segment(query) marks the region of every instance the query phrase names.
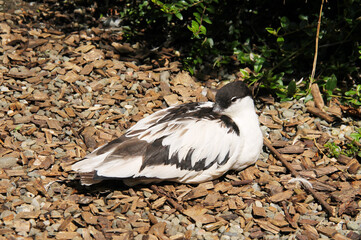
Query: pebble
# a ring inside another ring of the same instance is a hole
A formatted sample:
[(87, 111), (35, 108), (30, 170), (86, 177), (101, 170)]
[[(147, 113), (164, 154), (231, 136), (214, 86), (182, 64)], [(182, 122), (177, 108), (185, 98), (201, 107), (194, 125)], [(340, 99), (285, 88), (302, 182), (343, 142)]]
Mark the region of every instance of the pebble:
[(26, 140), (26, 136), (25, 138), (23, 135), (20, 135), (22, 134), (16, 131), (13, 133), (13, 135), (18, 141), (22, 141), (21, 142)]
[(259, 201), (255, 201), (255, 206), (259, 207), (263, 207), (262, 203)]
[(285, 109), (287, 110), (282, 111), (282, 116), (287, 119), (289, 119), (293, 117), (294, 117), (295, 113), (295, 111), (290, 109)]
[(296, 103), (292, 105), (291, 108), (292, 109), (303, 109), (304, 107), (304, 105), (302, 104)]
[[(31, 146), (35, 144), (36, 142), (36, 140), (32, 139), (26, 139), (26, 140), (22, 142), (22, 146)], [(24, 153), (27, 153), (28, 155), (27, 151), (29, 150), (25, 151)]]
[(180, 220), (178, 218), (174, 217), (171, 221), (171, 222), (174, 226), (178, 226), (180, 224)]
[(55, 157), (56, 158), (66, 157), (67, 156), (66, 152), (63, 152), (65, 151), (61, 148), (57, 148), (53, 150), (56, 152)]
[(8, 87), (4, 86), (0, 86), (0, 91), (2, 92), (6, 92), (10, 91)]
[(360, 219), (356, 221), (348, 221), (346, 224), (347, 228), (351, 230), (357, 231), (361, 230), (361, 219)]
[(263, 135), (264, 136), (268, 138), (269, 136), (270, 129), (266, 126), (263, 125), (260, 127)]
[(36, 210), (40, 210), (40, 205), (37, 199), (35, 198), (33, 198), (31, 202), (31, 204), (34, 208)]
[(261, 189), (259, 185), (257, 184), (259, 183), (254, 183), (252, 186), (252, 187), (254, 190), (255, 191), (261, 191)]
[(171, 236), (176, 235), (178, 232), (179, 234), (178, 226), (173, 224), (168, 224), (170, 225), (167, 225), (166, 233)]
[(331, 132), (332, 136), (338, 136), (340, 133), (340, 129), (334, 128), (334, 130), (333, 128)]
[(16, 213), (25, 212), (30, 212), (34, 210), (34, 207), (30, 205), (26, 204), (22, 204), (21, 206), (16, 207)]
[(271, 132), (270, 132), (269, 136), (273, 141), (280, 140), (282, 139), (282, 135), (280, 131), (279, 130), (275, 130)]
[(188, 225), (187, 225), (186, 229), (189, 230), (194, 230), (195, 228), (195, 224), (190, 224)]
[(140, 240), (147, 239), (149, 238), (145, 238), (147, 237), (143, 234), (139, 234), (133, 239), (136, 240)]

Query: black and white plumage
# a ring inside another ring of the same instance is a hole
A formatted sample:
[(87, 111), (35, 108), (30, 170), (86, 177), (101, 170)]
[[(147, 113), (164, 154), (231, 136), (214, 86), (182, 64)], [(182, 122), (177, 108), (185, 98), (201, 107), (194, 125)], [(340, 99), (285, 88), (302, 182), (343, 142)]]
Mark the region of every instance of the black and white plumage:
[(189, 103), (160, 110), (141, 120), (127, 131), (124, 135), (96, 149), (82, 160), (72, 165), (72, 169), (80, 173), (82, 184), (89, 185), (105, 179), (122, 179), (127, 186), (142, 183), (158, 182), (166, 180), (184, 183), (198, 183), (218, 178), (229, 170), (241, 170), (256, 162), (263, 145), (263, 139), (251, 92), (244, 82), (237, 81), (226, 85), (219, 90), (216, 95), (216, 102)]

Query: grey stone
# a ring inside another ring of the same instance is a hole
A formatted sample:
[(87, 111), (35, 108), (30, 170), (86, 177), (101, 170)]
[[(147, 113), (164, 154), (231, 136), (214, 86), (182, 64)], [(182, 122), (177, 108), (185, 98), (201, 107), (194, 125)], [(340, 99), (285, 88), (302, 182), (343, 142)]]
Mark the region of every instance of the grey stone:
[(144, 238), (142, 237), (146, 237), (147, 236), (143, 234), (139, 234), (133, 239), (136, 240), (141, 240)]
[(171, 236), (178, 234), (176, 233), (180, 233), (178, 231), (177, 225), (169, 224), (168, 226), (167, 224), (166, 233)]
[(195, 224), (190, 224), (185, 228), (188, 230), (194, 230), (195, 228)]
[(340, 129), (334, 128), (336, 129), (332, 129), (332, 133), (331, 131), (332, 136), (336, 136), (340, 134)]
[(270, 134), (269, 133), (270, 137), (273, 141), (280, 140), (282, 139), (282, 135), (279, 130), (276, 130), (272, 131)]
[(160, 81), (167, 82), (169, 82), (170, 75), (169, 71), (163, 71), (165, 72), (161, 72), (160, 75)]
[(268, 132), (271, 130), (266, 126), (263, 125), (260, 127), (262, 132), (263, 136), (268, 136)]
[(0, 91), (2, 92), (6, 92), (10, 91), (8, 87), (2, 86), (0, 86)]
[(290, 109), (287, 109), (282, 112), (283, 117), (289, 119), (287, 118), (291, 118), (295, 115), (295, 111)]
[(222, 236), (221, 240), (229, 240), (232, 238), (230, 236), (226, 235), (222, 235)]
[(176, 217), (174, 217), (171, 221), (174, 226), (178, 226), (180, 224), (180, 220)]
[(38, 236), (39, 238), (40, 239), (42, 235), (41, 236), (42, 232), (40, 229), (39, 229), (32, 227), (31, 229), (30, 227), (29, 236)]
[(22, 13), (22, 10), (16, 10), (15, 9), (14, 14), (19, 15), (23, 14)]
[(31, 204), (34, 208), (36, 210), (40, 210), (40, 204), (36, 198), (33, 198), (31, 202)]
[[(31, 139), (27, 139), (22, 143), (22, 147), (25, 148), (29, 146), (31, 146), (35, 144), (36, 142), (36, 141)], [(26, 154), (30, 154), (29, 152), (29, 150), (27, 150), (28, 152)], [(30, 152), (32, 152), (33, 155), (33, 152), (31, 151)], [(23, 153), (25, 154), (25, 152)]]
[(25, 141), (26, 139), (26, 137), (25, 137), (21, 134), (19, 132), (15, 131), (13, 134), (14, 137), (19, 141)]
[(302, 109), (304, 105), (303, 104), (296, 103), (290, 107), (292, 108), (290, 109)]
[(255, 182), (252, 186), (252, 188), (256, 191), (261, 191), (261, 190), (260, 186), (256, 183)]
[(361, 229), (361, 220), (357, 220), (359, 221), (348, 221), (346, 224), (347, 228), (351, 230), (357, 231)]
[(30, 212), (34, 210), (34, 207), (30, 205), (24, 204), (23, 205), (16, 207), (16, 213), (25, 212)]
[(222, 233), (225, 232), (226, 228), (225, 226), (221, 226), (218, 230), (218, 232)]

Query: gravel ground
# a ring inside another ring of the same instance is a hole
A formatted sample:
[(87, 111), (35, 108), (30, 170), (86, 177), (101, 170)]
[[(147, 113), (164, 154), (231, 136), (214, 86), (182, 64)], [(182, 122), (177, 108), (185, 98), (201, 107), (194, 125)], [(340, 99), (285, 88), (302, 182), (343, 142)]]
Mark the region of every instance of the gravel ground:
[(125, 130), (145, 116), (170, 105), (188, 102), (213, 100), (215, 89), (230, 80), (238, 79), (236, 74), (209, 76), (207, 81), (200, 81), (183, 72), (173, 49), (161, 49), (152, 57), (137, 44), (127, 44), (121, 41), (121, 32), (117, 29), (94, 28), (84, 31), (63, 32), (40, 22), (32, 23), (42, 14), (53, 14), (45, 5), (38, 7), (43, 11), (21, 10), (10, 11), (0, 15), (1, 61), (0, 72), (0, 239), (8, 239), (211, 239), (361, 239), (361, 172), (358, 160), (342, 156), (336, 159), (328, 156), (324, 144), (331, 141), (339, 146), (346, 146), (352, 133), (361, 126), (361, 122), (344, 115), (337, 104), (330, 103), (326, 111), (334, 120), (327, 121), (310, 113), (314, 103), (301, 100), (279, 103), (264, 97), (256, 102), (264, 135), (300, 175), (311, 182), (315, 190), (334, 210), (328, 214), (316, 198), (304, 189), (298, 181), (293, 181), (288, 169), (265, 148), (256, 164), (240, 172), (231, 172), (217, 180), (196, 185), (166, 183), (152, 186), (146, 185), (129, 188), (118, 182), (109, 181), (90, 187), (81, 187), (76, 174), (70, 170), (70, 165), (97, 147), (121, 135)]

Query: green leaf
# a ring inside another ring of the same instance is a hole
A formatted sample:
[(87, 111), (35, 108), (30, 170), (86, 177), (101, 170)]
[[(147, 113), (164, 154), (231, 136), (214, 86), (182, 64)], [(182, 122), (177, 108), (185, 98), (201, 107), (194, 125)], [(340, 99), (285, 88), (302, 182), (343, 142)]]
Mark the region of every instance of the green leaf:
[(214, 7), (212, 6), (211, 6), (207, 8), (207, 11), (210, 13), (214, 14), (216, 12)]
[(277, 39), (277, 43), (282, 44), (284, 43), (284, 38), (282, 37), (278, 37)]
[(308, 21), (308, 16), (301, 14), (297, 17), (299, 17), (299, 19), (306, 21)]
[(305, 100), (305, 103), (311, 100), (313, 100), (313, 97), (311, 93), (307, 94), (309, 95), (306, 95), (304, 102)]
[(255, 62), (254, 67), (254, 71), (257, 73), (259, 73), (262, 68), (263, 64), (259, 62)]
[(194, 75), (194, 68), (190, 67), (188, 67), (188, 71), (192, 74), (190, 75)]
[(207, 41), (211, 49), (214, 45), (214, 42), (212, 38), (207, 38)]
[(284, 16), (280, 19), (281, 21), (281, 27), (283, 28), (287, 28), (288, 27), (290, 22), (288, 18)]
[(197, 22), (200, 23), (201, 21), (201, 17), (199, 13), (195, 12), (193, 14), (195, 17)]
[(200, 27), (200, 34), (206, 35), (206, 29), (202, 24)]
[(333, 91), (337, 86), (337, 79), (335, 75), (333, 74), (332, 73), (331, 77), (328, 78), (325, 86), (326, 90)]
[(193, 32), (194, 36), (196, 36), (194, 35), (198, 32), (199, 26), (199, 25), (196, 21), (192, 20), (191, 25), (192, 26), (187, 26), (189, 30)]
[(267, 27), (265, 28), (267, 31), (268, 32), (271, 34), (276, 36), (277, 34), (276, 30), (270, 27)]
[(287, 91), (287, 95), (290, 97), (292, 97), (296, 92), (297, 87), (296, 84), (295, 80), (293, 80), (288, 84)]
[(244, 69), (240, 69), (241, 77), (246, 78), (244, 79), (249, 78), (249, 72), (248, 71)]
[(359, 142), (361, 137), (361, 135), (358, 133), (351, 133), (350, 136), (351, 137), (356, 141)]
[(351, 90), (344, 93), (346, 94), (344, 95), (349, 96), (356, 95), (357, 92), (353, 90)]
[(361, 94), (361, 85), (357, 85), (356, 90), (358, 96), (360, 96)]
[(212, 24), (212, 21), (210, 20), (208, 16), (204, 16), (203, 21), (209, 24)]
[(260, 57), (258, 56), (255, 61), (254, 66), (254, 71), (257, 73), (259, 73), (261, 70), (263, 66), (263, 64), (265, 61), (266, 60), (262, 57)]
[(180, 12), (176, 12), (178, 13), (175, 13), (175, 15), (178, 19), (183, 20), (183, 17), (181, 13)]

